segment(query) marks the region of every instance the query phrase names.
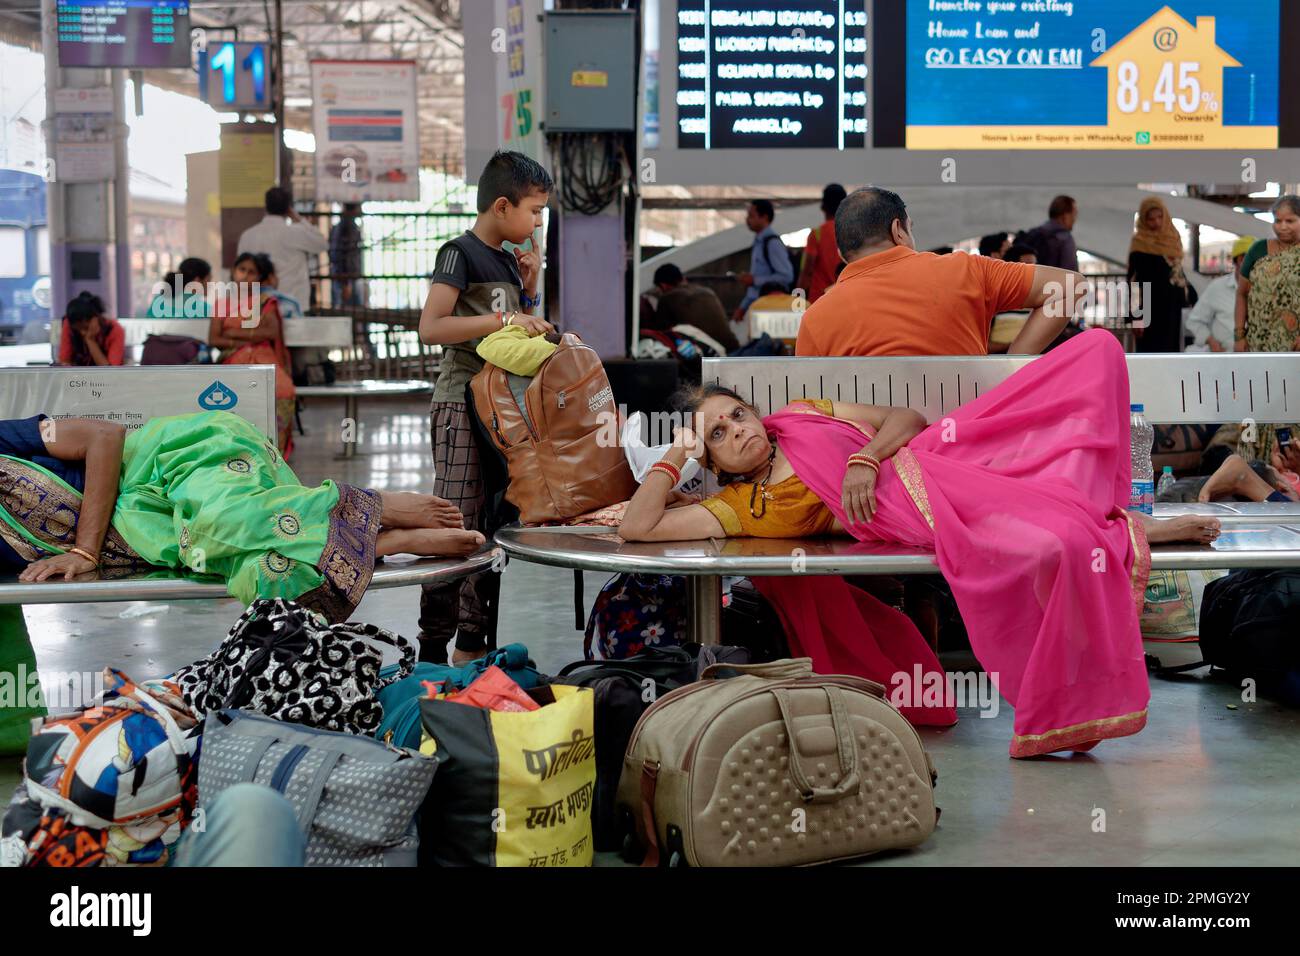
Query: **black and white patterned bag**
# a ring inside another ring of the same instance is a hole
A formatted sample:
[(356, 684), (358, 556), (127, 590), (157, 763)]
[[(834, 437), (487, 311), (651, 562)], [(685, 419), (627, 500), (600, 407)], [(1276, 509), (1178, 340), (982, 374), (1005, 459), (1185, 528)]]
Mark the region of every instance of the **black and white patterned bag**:
[[(329, 624), (324, 616), (284, 599), (263, 599), (250, 604), (213, 655), (180, 669), (172, 678), (179, 684), (185, 702), (202, 715), (226, 708), (251, 710), (277, 719), (328, 730), (364, 735), (372, 735), (382, 722), (382, 707), (376, 697), (379, 690), (414, 671), (416, 646), (400, 636), (370, 624)], [(384, 660), (381, 644), (398, 648), (401, 655), (397, 674), (386, 681), (378, 676)]]

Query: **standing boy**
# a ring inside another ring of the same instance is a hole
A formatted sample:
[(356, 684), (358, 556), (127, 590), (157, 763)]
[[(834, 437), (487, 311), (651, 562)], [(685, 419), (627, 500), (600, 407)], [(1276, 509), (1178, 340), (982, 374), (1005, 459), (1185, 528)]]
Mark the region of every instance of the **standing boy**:
[[(465, 393), (468, 382), (485, 365), (475, 350), (483, 337), (507, 325), (522, 326), (533, 336), (554, 330), (550, 324), (530, 312), (539, 304), (538, 285), (541, 262), (536, 237), (554, 180), (540, 164), (517, 151), (497, 151), (488, 162), (478, 182), (476, 221), (470, 230), (446, 243), (439, 252), (419, 327), (421, 342), (445, 347), (430, 410), (435, 473), (434, 493), (461, 508), (467, 529), (477, 529), (484, 498), (478, 455), (468, 417)], [(450, 584), (423, 587), (420, 617), (421, 659), (439, 661), (443, 644), (456, 635), (453, 664), (475, 659), (486, 654), (486, 635), (494, 628), (499, 574), (489, 569)], [(529, 244), (529, 250), (504, 251), (501, 243)]]

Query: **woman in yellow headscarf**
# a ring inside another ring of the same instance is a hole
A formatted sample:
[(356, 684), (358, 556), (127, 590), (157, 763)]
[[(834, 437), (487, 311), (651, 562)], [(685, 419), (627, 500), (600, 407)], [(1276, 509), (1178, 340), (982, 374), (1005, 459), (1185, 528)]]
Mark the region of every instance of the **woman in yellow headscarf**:
[(1182, 350), (1182, 310), (1195, 304), (1198, 297), (1184, 275), (1183, 264), (1184, 252), (1182, 240), (1163, 201), (1153, 195), (1141, 203), (1130, 248), (1128, 267), (1128, 282), (1140, 284), (1143, 310), (1137, 314), (1145, 323), (1139, 322), (1136, 331), (1138, 352), (1177, 352)]

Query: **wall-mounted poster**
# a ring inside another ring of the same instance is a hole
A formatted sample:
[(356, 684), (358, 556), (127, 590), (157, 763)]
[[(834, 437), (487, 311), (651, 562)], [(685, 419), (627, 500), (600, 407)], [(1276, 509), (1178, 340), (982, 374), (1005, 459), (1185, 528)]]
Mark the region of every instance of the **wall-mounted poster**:
[(115, 125), (113, 113), (113, 95), (111, 87), (58, 89), (54, 101), (55, 179), (68, 183), (101, 182), (113, 179), (116, 169)]
[(419, 145), (417, 123), (416, 63), (412, 61), (364, 61), (312, 60), (313, 126), (316, 141), (315, 164), (317, 201), (358, 202), (369, 200), (418, 200)]

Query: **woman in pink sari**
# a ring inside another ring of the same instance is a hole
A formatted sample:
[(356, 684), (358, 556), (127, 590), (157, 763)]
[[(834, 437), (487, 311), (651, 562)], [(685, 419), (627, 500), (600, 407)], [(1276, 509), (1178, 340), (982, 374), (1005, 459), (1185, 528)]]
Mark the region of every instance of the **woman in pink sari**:
[[(713, 386), (691, 403), (699, 428), (686, 431), (630, 502), (620, 533), (628, 540), (676, 540), (729, 535), (795, 537), (827, 533), (933, 549), (955, 596), (977, 657), (1015, 713), (1012, 757), (1087, 750), (1101, 740), (1136, 733), (1145, 725), (1149, 693), (1138, 621), (1150, 561), (1148, 543), (1178, 540), (1207, 542), (1218, 536), (1218, 521), (1192, 516), (1162, 521), (1126, 511), (1130, 490), (1128, 375), (1124, 355), (1114, 336), (1099, 330), (1076, 337), (929, 428), (913, 410), (806, 399), (763, 419), (735, 393)], [(942, 673), (938, 660), (908, 618), (837, 577), (755, 578), (782, 617), (794, 651), (811, 656), (818, 671), (861, 674), (886, 685)], [(672, 475), (689, 454), (702, 458), (726, 484), (721, 493), (701, 503), (669, 508)], [(950, 725), (957, 717), (948, 701), (899, 708), (915, 724)]]

